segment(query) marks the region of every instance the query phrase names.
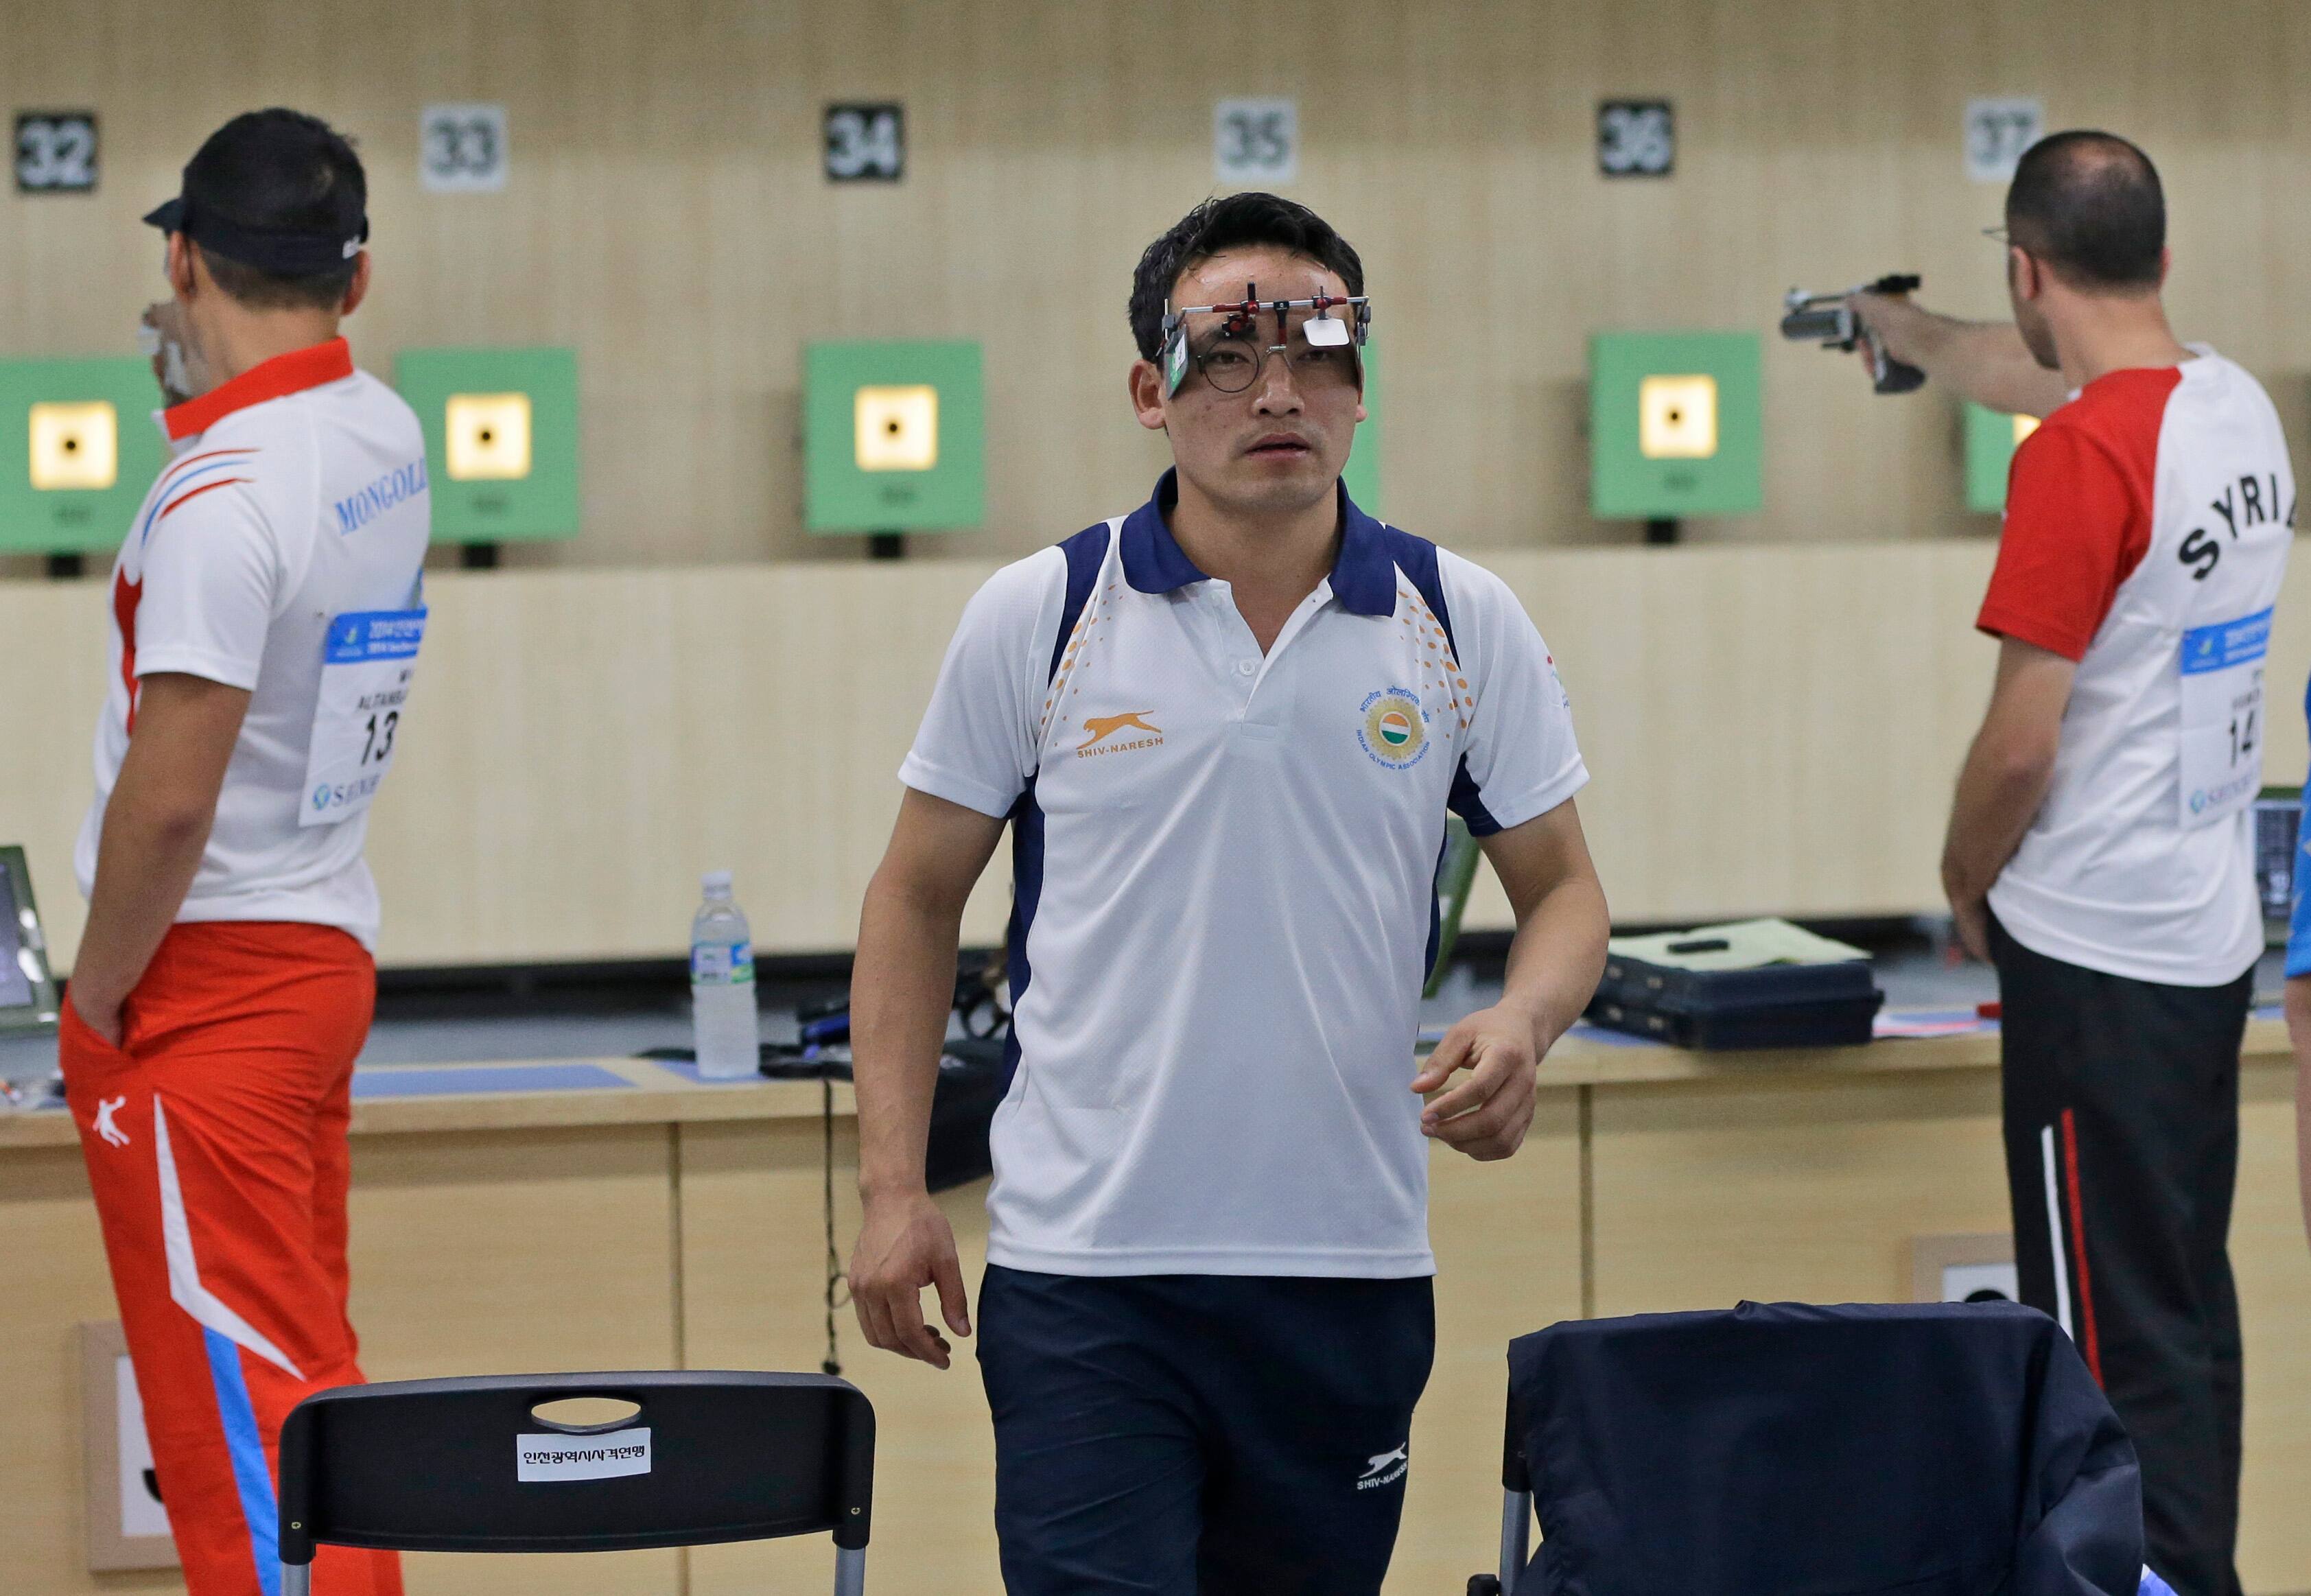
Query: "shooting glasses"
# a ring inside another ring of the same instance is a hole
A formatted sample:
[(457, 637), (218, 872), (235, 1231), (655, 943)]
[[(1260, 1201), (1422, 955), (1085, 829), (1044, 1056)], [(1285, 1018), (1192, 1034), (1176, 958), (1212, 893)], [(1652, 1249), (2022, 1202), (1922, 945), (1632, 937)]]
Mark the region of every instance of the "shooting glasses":
[[(1282, 355), (1303, 384), (1343, 380), (1361, 384), (1361, 366), (1356, 353), (1368, 340), (1372, 310), (1368, 296), (1317, 296), (1295, 300), (1260, 301), (1256, 283), (1248, 283), (1244, 301), (1167, 310), (1161, 359), (1168, 395), (1178, 391), (1192, 365), (1217, 392), (1234, 394), (1248, 390), (1258, 379), (1269, 354)], [(1222, 318), (1217, 327), (1191, 340), (1187, 318), (1205, 315)], [(1272, 318), (1269, 342), (1261, 338), (1263, 317)]]

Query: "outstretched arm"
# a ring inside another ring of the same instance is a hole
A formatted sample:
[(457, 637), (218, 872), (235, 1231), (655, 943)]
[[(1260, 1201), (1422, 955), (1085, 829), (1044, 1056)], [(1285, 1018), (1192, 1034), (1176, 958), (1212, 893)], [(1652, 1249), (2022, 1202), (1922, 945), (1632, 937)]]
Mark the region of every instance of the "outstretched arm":
[(2060, 373), (2039, 365), (2012, 322), (1967, 322), (1928, 311), (1905, 297), (1862, 292), (1848, 301), (1871, 341), (1893, 358), (1923, 370), (1931, 379), (1980, 405), (1999, 412), (2043, 417), (2067, 400), (2067, 387)]

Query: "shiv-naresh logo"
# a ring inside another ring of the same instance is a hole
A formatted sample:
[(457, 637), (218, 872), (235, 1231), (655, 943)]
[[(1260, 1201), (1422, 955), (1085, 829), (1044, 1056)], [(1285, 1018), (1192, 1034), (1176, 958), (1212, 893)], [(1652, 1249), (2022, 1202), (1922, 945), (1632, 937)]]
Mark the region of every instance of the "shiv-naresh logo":
[[(1146, 718), (1155, 712), (1151, 710), (1109, 716), (1089, 717), (1082, 724), (1088, 737), (1073, 750), (1078, 758), (1161, 746), (1163, 732)], [(1121, 741), (1109, 741), (1119, 734), (1141, 733)]]

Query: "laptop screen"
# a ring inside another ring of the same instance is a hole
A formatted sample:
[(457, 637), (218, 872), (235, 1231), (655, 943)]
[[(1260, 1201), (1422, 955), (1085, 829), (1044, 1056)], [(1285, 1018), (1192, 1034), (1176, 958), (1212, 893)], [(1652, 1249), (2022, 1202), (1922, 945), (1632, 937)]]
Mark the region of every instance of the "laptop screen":
[(0, 867), (0, 1009), (29, 1007), (36, 1002), (31, 977), (23, 967), (23, 935), (20, 919), (21, 910), (12, 873)]
[(24, 851), (20, 846), (0, 846), (0, 1035), (50, 1033), (58, 1016), (57, 991), (49, 970), (46, 943), (38, 916)]

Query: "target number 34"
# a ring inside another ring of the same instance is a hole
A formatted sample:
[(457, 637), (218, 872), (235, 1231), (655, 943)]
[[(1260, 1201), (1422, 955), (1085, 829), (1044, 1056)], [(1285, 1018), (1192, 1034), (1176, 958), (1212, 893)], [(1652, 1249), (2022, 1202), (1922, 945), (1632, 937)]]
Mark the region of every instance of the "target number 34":
[(899, 181), (904, 174), (905, 156), (903, 107), (895, 103), (836, 104), (827, 107), (824, 125), (824, 176), (832, 182)]

